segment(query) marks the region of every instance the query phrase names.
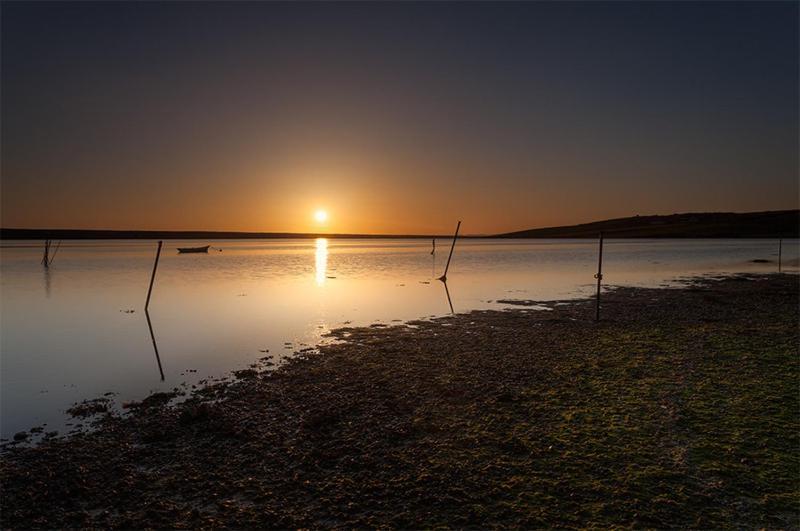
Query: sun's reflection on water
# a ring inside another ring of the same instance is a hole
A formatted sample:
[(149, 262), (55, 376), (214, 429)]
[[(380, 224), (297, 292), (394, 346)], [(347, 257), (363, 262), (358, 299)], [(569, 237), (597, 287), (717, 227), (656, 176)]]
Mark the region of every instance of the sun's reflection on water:
[(316, 238), (315, 265), (315, 273), (316, 283), (319, 287), (325, 284), (327, 268), (328, 248), (328, 242), (326, 238)]

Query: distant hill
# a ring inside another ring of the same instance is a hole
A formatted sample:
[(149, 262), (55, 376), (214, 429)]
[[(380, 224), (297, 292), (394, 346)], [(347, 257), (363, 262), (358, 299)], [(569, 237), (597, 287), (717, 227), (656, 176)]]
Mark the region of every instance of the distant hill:
[(494, 237), (507, 238), (595, 238), (602, 231), (606, 237), (621, 238), (798, 238), (800, 234), (800, 210), (786, 210), (745, 213), (690, 213), (667, 215), (638, 216), (608, 220), (576, 225), (525, 230), (497, 235)]

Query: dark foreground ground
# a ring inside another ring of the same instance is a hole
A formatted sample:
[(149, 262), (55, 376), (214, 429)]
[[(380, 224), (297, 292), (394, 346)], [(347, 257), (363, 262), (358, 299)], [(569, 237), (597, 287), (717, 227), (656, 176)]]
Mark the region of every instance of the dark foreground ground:
[(778, 275), (704, 281), (686, 289), (620, 289), (606, 297), (603, 323), (591, 323), (592, 308), (586, 303), (555, 307), (553, 312), (478, 312), (400, 327), (345, 329), (336, 333), (347, 340), (273, 372), (243, 371), (236, 383), (211, 385), (177, 406), (164, 405), (164, 396), (152, 396), (124, 417), (105, 416), (96, 432), (42, 442), (37, 448), (7, 449), (0, 462), (2, 527), (198, 527), (202, 526), (345, 527), (782, 527), (800, 527), (800, 357), (798, 353), (798, 276)]

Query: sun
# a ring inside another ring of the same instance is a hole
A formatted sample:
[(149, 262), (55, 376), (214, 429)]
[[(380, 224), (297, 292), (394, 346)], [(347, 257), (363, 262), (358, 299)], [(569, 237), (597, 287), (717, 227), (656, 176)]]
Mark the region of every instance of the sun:
[(328, 214), (327, 211), (320, 209), (321, 210), (316, 210), (314, 213), (314, 218), (318, 223), (322, 223), (326, 222), (328, 218)]

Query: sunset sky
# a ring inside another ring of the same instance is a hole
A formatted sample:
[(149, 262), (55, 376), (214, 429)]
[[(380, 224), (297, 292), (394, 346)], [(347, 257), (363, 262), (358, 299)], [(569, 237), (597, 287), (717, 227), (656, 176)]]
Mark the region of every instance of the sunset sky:
[[(2, 3), (2, 138), (1, 223), (3, 227), (419, 233), (448, 233), (461, 218), (466, 233), (492, 233), (631, 215), (696, 211), (744, 211), (798, 208), (798, 2), (749, 3), (290, 3)], [(328, 213), (324, 222), (314, 218), (319, 209)]]

